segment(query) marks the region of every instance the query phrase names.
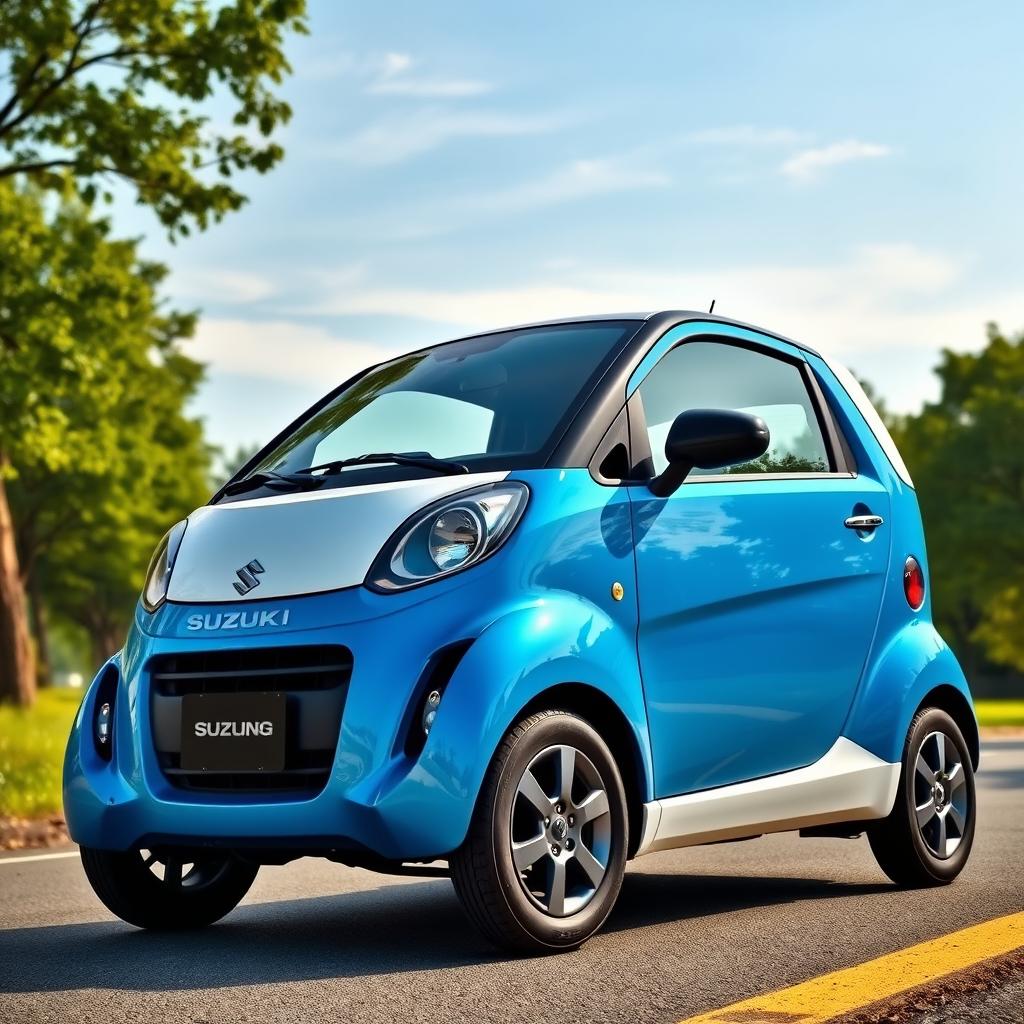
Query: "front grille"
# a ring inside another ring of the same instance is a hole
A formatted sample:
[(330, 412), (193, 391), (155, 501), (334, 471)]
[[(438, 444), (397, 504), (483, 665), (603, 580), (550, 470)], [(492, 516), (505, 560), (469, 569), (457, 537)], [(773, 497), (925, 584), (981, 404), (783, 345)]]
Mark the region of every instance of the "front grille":
[[(188, 652), (160, 655), (148, 664), (153, 740), (161, 769), (169, 782), (179, 789), (208, 792), (266, 792), (293, 793), (302, 797), (314, 795), (325, 787), (334, 759), (352, 664), (352, 653), (342, 645), (313, 646)], [(193, 694), (250, 693), (254, 692), (284, 692), (286, 699), (286, 742), (285, 768), (279, 772), (193, 772), (180, 768), (182, 697)]]

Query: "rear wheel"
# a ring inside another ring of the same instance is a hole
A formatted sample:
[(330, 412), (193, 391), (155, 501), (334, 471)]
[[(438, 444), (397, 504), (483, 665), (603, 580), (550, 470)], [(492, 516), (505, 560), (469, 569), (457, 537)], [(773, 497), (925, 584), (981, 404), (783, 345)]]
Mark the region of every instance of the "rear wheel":
[(249, 890), (258, 872), (258, 866), (246, 863), (230, 854), (205, 854), (201, 856), (170, 851), (157, 852), (146, 850), (119, 852), (82, 848), (80, 852), (85, 873), (97, 896), (111, 912), (129, 924), (148, 929), (186, 929), (203, 927), (221, 918), (234, 908)]
[(620, 774), (607, 744), (587, 722), (567, 712), (550, 710), (529, 716), (509, 731), (492, 761), (465, 844), (449, 859), (453, 882), (467, 913), (488, 939), (504, 949), (533, 952), (552, 952), (576, 948), (600, 928), (614, 905), (621, 887), (627, 852), (628, 828), (625, 795)]
[(905, 745), (899, 788), (895, 805), (889, 816), (871, 827), (868, 832), (871, 848), (881, 868), (897, 884), (914, 887), (947, 884), (957, 877), (967, 862), (974, 839), (976, 810), (975, 783), (972, 761), (960, 729), (946, 712), (931, 707), (920, 711), (912, 722)]

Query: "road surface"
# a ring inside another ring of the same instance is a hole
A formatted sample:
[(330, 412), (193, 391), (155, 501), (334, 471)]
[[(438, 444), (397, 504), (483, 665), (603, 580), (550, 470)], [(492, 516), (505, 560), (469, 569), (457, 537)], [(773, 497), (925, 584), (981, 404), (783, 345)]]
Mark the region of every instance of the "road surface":
[(979, 782), (980, 815), (974, 855), (963, 877), (949, 888), (902, 893), (888, 883), (874, 864), (865, 840), (801, 839), (792, 835), (651, 855), (630, 865), (617, 909), (601, 934), (577, 953), (519, 960), (493, 953), (466, 924), (448, 880), (397, 879), (308, 859), (280, 868), (264, 868), (246, 901), (222, 923), (198, 934), (166, 935), (142, 933), (113, 919), (92, 896), (76, 857), (35, 859), (9, 854), (0, 861), (0, 1021), (229, 1022), (271, 1021), (540, 1022), (638, 1021), (665, 1024), (938, 937), (962, 927), (1024, 909), (1024, 739), (987, 742)]

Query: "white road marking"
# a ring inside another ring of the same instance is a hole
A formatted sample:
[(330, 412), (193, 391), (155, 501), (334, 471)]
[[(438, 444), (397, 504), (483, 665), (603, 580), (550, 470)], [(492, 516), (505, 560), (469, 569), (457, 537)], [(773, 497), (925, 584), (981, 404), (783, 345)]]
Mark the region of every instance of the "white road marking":
[(61, 852), (41, 854), (34, 854), (23, 856), (4, 857), (0, 858), (0, 866), (14, 864), (61, 859), (70, 858), (79, 856), (78, 850)]

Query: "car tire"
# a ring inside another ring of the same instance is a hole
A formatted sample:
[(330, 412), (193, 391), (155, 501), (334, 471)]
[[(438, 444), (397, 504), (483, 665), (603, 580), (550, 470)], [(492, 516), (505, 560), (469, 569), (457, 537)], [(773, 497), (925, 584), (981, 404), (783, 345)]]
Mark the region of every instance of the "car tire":
[(200, 928), (217, 921), (233, 909), (248, 892), (258, 872), (258, 865), (247, 863), (230, 854), (216, 854), (190, 862), (187, 855), (140, 850), (120, 852), (83, 848), (80, 852), (85, 873), (95, 893), (109, 910), (124, 921), (140, 928), (163, 930), (176, 930)]
[(547, 709), (522, 719), (506, 734), (489, 767), (464, 844), (449, 858), (453, 884), (469, 917), (489, 941), (500, 948), (518, 953), (553, 953), (577, 948), (598, 930), (611, 912), (621, 888), (628, 848), (628, 812), (622, 778), (610, 749), (591, 725), (571, 712)]
[(946, 712), (936, 708), (926, 708), (918, 712), (911, 724), (904, 748), (899, 785), (895, 804), (889, 816), (868, 829), (869, 843), (878, 863), (887, 876), (898, 885), (916, 888), (948, 884), (958, 876), (969, 858), (975, 833), (976, 797), (973, 763), (967, 745), (957, 724)]

